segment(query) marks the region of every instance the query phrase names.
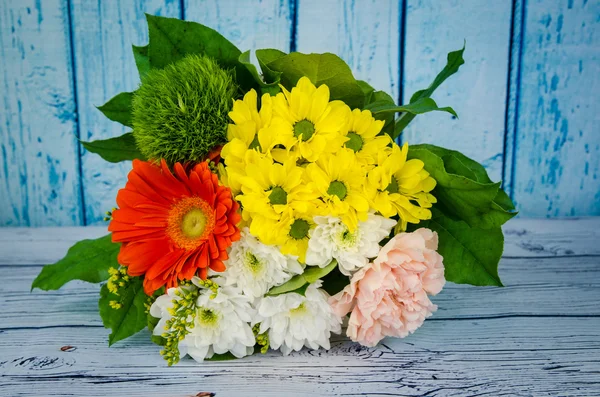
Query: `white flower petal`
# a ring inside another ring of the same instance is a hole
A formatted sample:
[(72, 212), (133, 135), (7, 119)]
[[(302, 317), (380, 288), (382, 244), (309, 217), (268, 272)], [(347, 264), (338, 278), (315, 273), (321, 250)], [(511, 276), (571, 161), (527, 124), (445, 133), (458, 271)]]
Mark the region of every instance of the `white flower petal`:
[(270, 347), (275, 350), (280, 349), (285, 356), (292, 351), (299, 351), (305, 346), (315, 349), (328, 344), (328, 340), (332, 332), (340, 333), (342, 319), (335, 314), (328, 303), (329, 294), (319, 289), (321, 280), (308, 286), (304, 296), (294, 293), (289, 293), (271, 297), (264, 297), (257, 302), (257, 316), (255, 321), (261, 323), (261, 333), (268, 332)]
[(377, 256), (380, 249), (379, 242), (389, 235), (396, 221), (377, 215), (373, 212), (370, 212), (366, 221), (358, 223), (358, 228), (354, 233), (350, 233), (347, 226), (337, 217), (314, 217), (315, 227), (310, 233), (306, 258), (307, 265), (324, 267), (334, 259), (338, 261), (340, 271), (349, 277), (356, 271), (368, 264), (369, 259)]
[(270, 288), (287, 282), (293, 275), (302, 273), (303, 269), (295, 257), (283, 255), (278, 247), (263, 244), (250, 234), (248, 228), (244, 228), (241, 233), (241, 238), (232, 244), (229, 254), (229, 259), (225, 261), (226, 271), (220, 275), (224, 278), (224, 285), (236, 285), (243, 290), (243, 294), (253, 299), (262, 297)]

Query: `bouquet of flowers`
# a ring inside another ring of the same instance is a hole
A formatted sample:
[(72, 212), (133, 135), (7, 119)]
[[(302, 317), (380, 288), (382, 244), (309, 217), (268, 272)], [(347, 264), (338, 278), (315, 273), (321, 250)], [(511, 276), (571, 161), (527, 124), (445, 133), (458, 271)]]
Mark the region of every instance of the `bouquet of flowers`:
[(405, 337), (416, 330), (437, 308), (429, 298), (440, 292), (446, 282), (502, 286), (496, 269), (504, 246), (501, 225), (515, 215), (513, 204), (499, 184), (492, 182), (481, 165), (458, 152), (431, 145), (398, 145), (399, 135), (416, 115), (432, 111), (455, 113), (451, 107), (439, 107), (430, 96), (439, 85), (463, 65), (463, 49), (448, 54), (447, 64), (430, 86), (415, 93), (408, 104), (398, 106), (390, 96), (353, 77), (350, 68), (335, 54), (306, 54), (268, 49), (255, 51), (261, 73), (249, 58), (214, 30), (200, 24), (148, 15), (149, 45), (132, 47), (142, 83), (135, 92), (120, 93), (99, 109), (110, 119), (133, 128), (121, 137), (81, 143), (109, 162), (132, 160), (132, 171), (116, 198), (117, 207), (107, 213), (109, 236), (77, 242), (60, 262), (45, 266), (31, 287), (53, 291), (73, 279), (102, 284), (98, 309), (106, 327), (111, 329), (109, 345), (148, 328), (170, 366), (189, 354), (194, 360), (238, 358), (272, 349), (287, 355), (304, 347), (329, 349), (331, 335), (341, 333), (344, 324), (348, 338), (365, 346), (374, 346), (386, 336)]

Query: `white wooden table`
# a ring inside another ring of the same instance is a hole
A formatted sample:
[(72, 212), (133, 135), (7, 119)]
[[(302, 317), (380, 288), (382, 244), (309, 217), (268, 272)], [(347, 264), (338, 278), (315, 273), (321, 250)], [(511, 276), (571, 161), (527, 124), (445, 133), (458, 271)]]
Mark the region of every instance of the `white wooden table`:
[(409, 396), (600, 396), (600, 218), (564, 220), (512, 220), (505, 229), (506, 247), (500, 270), (505, 288), (479, 288), (449, 284), (434, 300), (440, 308), (415, 334), (404, 339), (386, 340), (377, 348), (365, 348), (341, 338), (336, 338), (330, 351), (304, 351), (285, 357), (272, 353), (231, 361), (198, 364), (186, 359), (170, 369), (158, 354), (159, 348), (150, 342), (146, 331), (112, 347), (107, 346), (108, 330), (104, 329), (97, 312), (98, 286), (73, 281), (58, 292), (29, 291), (32, 281), (43, 265), (59, 259), (76, 240), (103, 235), (104, 229), (90, 228), (0, 229), (0, 396), (158, 396), (165, 397), (194, 396), (201, 392), (213, 392), (218, 396), (319, 396), (323, 395), (364, 396), (396, 395)]

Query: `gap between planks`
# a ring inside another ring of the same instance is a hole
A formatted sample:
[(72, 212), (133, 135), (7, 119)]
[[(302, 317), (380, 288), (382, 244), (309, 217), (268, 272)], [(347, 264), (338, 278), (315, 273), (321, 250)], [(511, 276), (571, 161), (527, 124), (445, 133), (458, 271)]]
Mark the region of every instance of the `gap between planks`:
[[(515, 257), (531, 258), (536, 257), (555, 257), (564, 256), (571, 257), (600, 255), (600, 245), (596, 243), (600, 240), (600, 217), (590, 217), (586, 218), (544, 219), (517, 218), (510, 221), (503, 227), (505, 235), (505, 248), (503, 258)], [(0, 265), (20, 265), (45, 264), (54, 262), (62, 258), (70, 246), (82, 239), (99, 237), (107, 233), (106, 227), (64, 227), (60, 228), (0, 228)]]

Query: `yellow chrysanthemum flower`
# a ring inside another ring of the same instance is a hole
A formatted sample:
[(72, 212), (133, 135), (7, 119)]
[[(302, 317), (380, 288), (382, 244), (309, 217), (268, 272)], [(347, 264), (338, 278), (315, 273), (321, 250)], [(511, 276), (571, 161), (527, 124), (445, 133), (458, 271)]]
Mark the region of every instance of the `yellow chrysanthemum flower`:
[(217, 163), (217, 172), (219, 177), (219, 181), (225, 186), (229, 187), (234, 197), (241, 192), (241, 185), (239, 181), (235, 176), (230, 174), (232, 173), (229, 171), (234, 169), (231, 167), (226, 167), (221, 163)]
[(258, 99), (256, 91), (252, 89), (244, 95), (243, 100), (238, 100), (234, 101), (233, 110), (228, 114), (234, 124), (229, 124), (227, 134), (228, 142), (223, 148), (221, 154), (227, 166), (244, 167), (243, 160), (246, 152), (251, 149), (264, 154), (268, 153), (277, 145), (291, 146), (296, 140), (289, 138), (286, 141), (285, 136), (278, 134), (276, 130), (269, 128), (271, 126), (273, 111), (273, 98), (268, 94), (264, 94), (261, 98), (261, 103), (260, 110), (258, 110)]
[(297, 256), (300, 263), (305, 263), (306, 253), (308, 248), (309, 232), (315, 226), (312, 220), (312, 216), (308, 216), (288, 213), (283, 216), (279, 221), (274, 221), (266, 219), (262, 220), (266, 234), (263, 243), (270, 245), (279, 245), (283, 254)]
[(436, 182), (424, 168), (424, 164), (421, 160), (415, 159), (407, 160), (408, 148), (407, 142), (401, 148), (394, 143), (391, 149), (379, 155), (378, 166), (368, 172), (368, 181), (371, 206), (387, 218), (398, 214), (400, 219), (399, 226), (404, 231), (408, 223), (418, 223), (422, 220), (431, 219), (431, 210), (432, 204), (437, 202), (436, 198), (430, 193), (436, 186)]
[[(235, 197), (242, 205), (243, 211), (249, 213), (250, 217), (257, 216), (273, 220), (279, 220), (285, 213), (309, 213), (315, 208), (317, 203), (318, 193), (305, 183), (303, 177), (305, 170), (297, 165), (293, 158), (281, 164), (275, 162), (270, 158), (253, 151), (247, 151), (246, 166), (242, 173), (236, 177), (241, 186), (241, 194)], [(254, 234), (259, 238), (265, 233)]]
[(343, 128), (341, 132), (346, 139), (344, 146), (354, 151), (358, 162), (369, 165), (376, 164), (379, 154), (383, 151), (391, 144), (392, 141), (388, 134), (378, 135), (384, 125), (384, 121), (374, 119), (369, 110), (364, 110), (354, 109)]
[(356, 160), (353, 150), (342, 148), (335, 154), (324, 154), (314, 163), (309, 164), (306, 168), (307, 181), (318, 191), (324, 204), (321, 207), (322, 215), (339, 216), (352, 232), (356, 230), (359, 220), (363, 221), (367, 219), (369, 204), (365, 190), (366, 180), (366, 171)]
[(350, 108), (341, 101), (329, 101), (330, 93), (326, 84), (316, 88), (307, 77), (302, 77), (291, 92), (282, 87), (283, 93), (279, 93), (273, 100), (273, 129), (287, 140), (294, 139), (292, 150), (297, 159), (301, 158), (311, 162), (317, 160), (321, 153), (333, 151), (340, 147), (345, 140), (340, 133), (350, 113)]

